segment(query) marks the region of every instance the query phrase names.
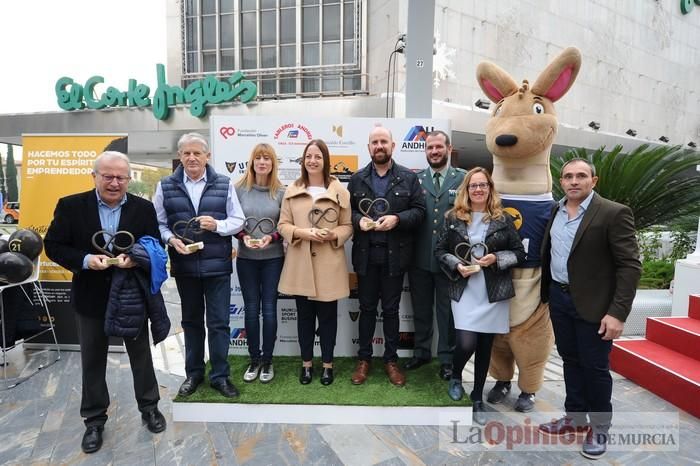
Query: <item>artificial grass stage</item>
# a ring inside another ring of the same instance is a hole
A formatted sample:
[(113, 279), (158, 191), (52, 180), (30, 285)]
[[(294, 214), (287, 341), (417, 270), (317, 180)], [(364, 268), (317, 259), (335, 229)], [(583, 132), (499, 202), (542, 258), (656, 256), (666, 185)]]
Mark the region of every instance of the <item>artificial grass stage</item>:
[[(338, 357), (334, 359), (334, 383), (328, 386), (320, 385), (320, 378), (323, 369), (318, 359), (314, 359), (314, 377), (310, 385), (301, 385), (298, 380), (302, 360), (297, 356), (275, 356), (273, 360), (275, 376), (271, 383), (263, 384), (257, 380), (250, 383), (243, 382), (242, 376), (249, 362), (249, 358), (242, 356), (229, 356), (231, 371), (230, 379), (240, 391), (240, 396), (235, 399), (226, 399), (208, 385), (208, 375), (195, 393), (188, 397), (176, 396), (175, 402), (271, 404), (334, 405), (359, 406), (379, 406), (398, 407), (403, 406), (442, 407), (471, 406), (468, 394), (460, 402), (454, 402), (447, 394), (448, 382), (439, 379), (439, 363), (435, 360), (417, 369), (404, 372), (406, 376), (406, 385), (402, 387), (393, 386), (384, 372), (382, 359), (375, 358), (372, 362), (369, 377), (363, 385), (352, 385), (350, 378), (356, 364), (356, 359), (349, 357)], [(403, 361), (398, 361), (401, 368)]]

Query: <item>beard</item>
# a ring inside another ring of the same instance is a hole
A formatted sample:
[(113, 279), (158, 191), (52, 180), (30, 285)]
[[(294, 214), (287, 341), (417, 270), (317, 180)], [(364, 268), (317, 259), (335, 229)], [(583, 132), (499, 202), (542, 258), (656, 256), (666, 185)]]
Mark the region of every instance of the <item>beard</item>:
[(448, 159), (447, 155), (444, 155), (441, 159), (436, 162), (432, 162), (430, 158), (428, 157), (427, 156), (427, 161), (430, 167), (435, 170), (443, 168), (447, 163)]
[(372, 162), (378, 165), (383, 165), (387, 163), (391, 160), (391, 153), (389, 153), (382, 151), (375, 151), (371, 156)]

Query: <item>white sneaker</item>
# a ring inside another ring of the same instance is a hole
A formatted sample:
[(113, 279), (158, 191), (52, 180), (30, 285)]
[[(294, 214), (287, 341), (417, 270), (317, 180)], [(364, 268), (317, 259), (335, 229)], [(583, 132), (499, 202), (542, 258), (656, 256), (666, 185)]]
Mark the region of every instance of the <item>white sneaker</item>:
[(251, 382), (257, 379), (261, 368), (259, 361), (251, 361), (243, 376), (243, 380), (246, 382)]
[(261, 383), (269, 383), (274, 377), (274, 369), (272, 363), (263, 363), (259, 378)]

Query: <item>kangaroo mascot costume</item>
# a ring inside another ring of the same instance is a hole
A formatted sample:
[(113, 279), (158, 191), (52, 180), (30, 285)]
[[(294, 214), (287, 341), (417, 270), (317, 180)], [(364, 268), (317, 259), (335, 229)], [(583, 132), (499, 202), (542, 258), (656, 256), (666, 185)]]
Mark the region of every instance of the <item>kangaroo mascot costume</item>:
[(549, 163), (551, 150), (557, 131), (558, 124), (554, 104), (570, 89), (580, 69), (581, 57), (577, 48), (567, 48), (556, 57), (540, 75), (531, 87), (526, 79), (521, 86), (505, 71), (494, 64), (486, 62), (480, 63), (477, 68), (478, 83), (486, 95), (496, 105), (486, 127), (486, 144), (493, 157), (493, 180), (506, 209), (513, 217), (527, 253), (527, 263), (512, 271), (516, 294), (510, 305), (510, 334), (495, 336), (489, 373), (498, 381), (486, 399), (492, 403), (501, 403), (509, 391), (515, 363), (519, 371), (518, 385), (521, 392), (514, 409), (525, 412), (534, 408), (534, 394), (542, 385), (545, 366), (554, 342), (553, 332), (547, 304), (541, 303), (540, 296), (541, 267), (540, 262), (540, 247), (545, 228), (554, 204), (551, 192), (552, 180)]

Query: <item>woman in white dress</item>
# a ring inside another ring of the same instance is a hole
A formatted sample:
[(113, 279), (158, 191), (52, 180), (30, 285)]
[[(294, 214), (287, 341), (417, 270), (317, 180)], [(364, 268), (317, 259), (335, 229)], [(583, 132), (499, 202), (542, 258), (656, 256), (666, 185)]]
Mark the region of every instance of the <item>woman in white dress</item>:
[(504, 211), (490, 175), (484, 168), (476, 167), (468, 172), (457, 193), (454, 208), (448, 212), (436, 246), (435, 253), (442, 269), (450, 280), (449, 291), (456, 332), (456, 346), (453, 357), (453, 374), (449, 384), (448, 393), (453, 400), (458, 401), (463, 397), (462, 372), (468, 360), (475, 354), (475, 373), (474, 388), (470, 395), (473, 405), (474, 421), (482, 425), (486, 423), (482, 394), (488, 370), (494, 335), (509, 333), (509, 301), (514, 295), (510, 269), (524, 261), (526, 255), (521, 241), (510, 216)]

